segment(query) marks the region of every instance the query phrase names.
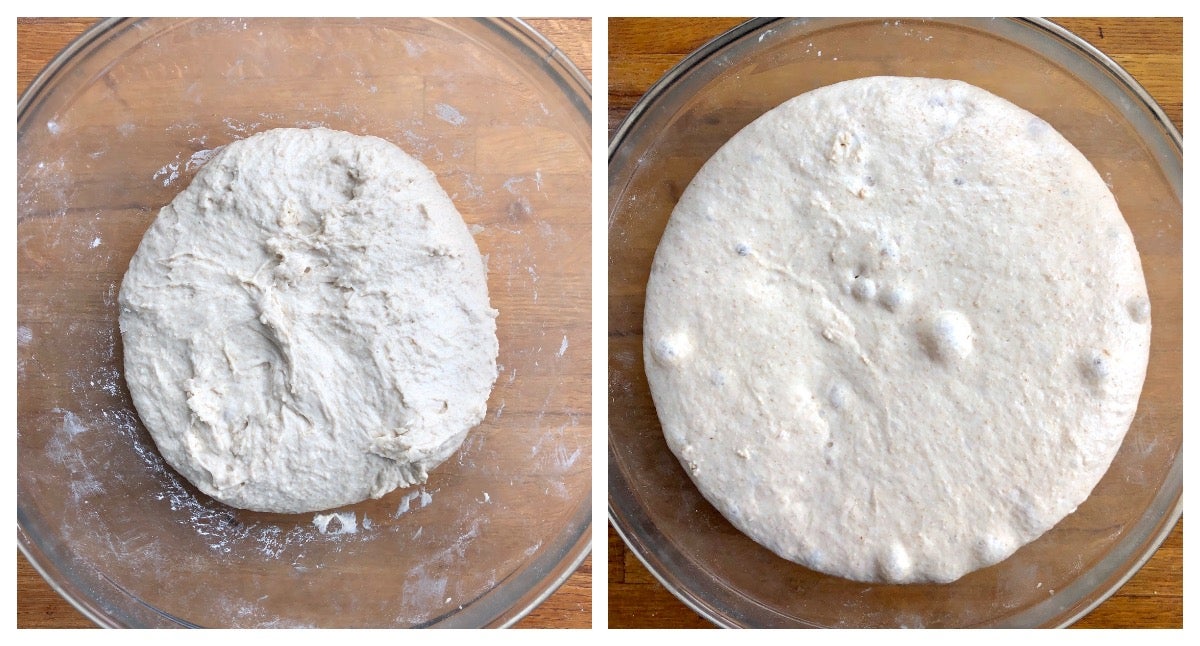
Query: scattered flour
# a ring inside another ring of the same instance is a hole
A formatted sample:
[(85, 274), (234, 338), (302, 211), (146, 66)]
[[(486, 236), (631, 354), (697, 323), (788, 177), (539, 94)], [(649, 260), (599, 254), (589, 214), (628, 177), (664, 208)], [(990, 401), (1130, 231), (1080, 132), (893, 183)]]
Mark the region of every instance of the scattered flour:
[(328, 514), (318, 514), (314, 515), (312, 523), (321, 534), (331, 534), (335, 535), (348, 534), (357, 534), (358, 528), (355, 512), (335, 512)]
[(440, 119), (455, 126), (460, 126), (466, 122), (466, 118), (456, 109), (452, 106), (444, 103), (439, 103), (434, 106), (436, 116)]

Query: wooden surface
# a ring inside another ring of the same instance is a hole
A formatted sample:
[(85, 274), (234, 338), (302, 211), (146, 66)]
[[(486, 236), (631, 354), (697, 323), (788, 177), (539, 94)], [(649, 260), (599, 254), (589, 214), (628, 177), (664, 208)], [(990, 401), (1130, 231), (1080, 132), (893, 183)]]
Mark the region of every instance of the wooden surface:
[[(609, 135), (647, 89), (689, 53), (743, 20), (739, 18), (705, 19), (609, 19)], [(1089, 42), (1123, 66), (1152, 95), (1175, 125), (1182, 131), (1182, 19), (1063, 19), (1052, 19)], [(1164, 543), (1145, 566), (1113, 596), (1077, 623), (1076, 627), (1182, 627), (1182, 568), (1183, 548), (1181, 519)], [(704, 628), (713, 626), (673, 596), (651, 575), (610, 526), (608, 532), (609, 628), (663, 627), (670, 628)]]
[[(17, 20), (17, 90), (18, 96), (44, 66), (68, 43), (93, 23), (94, 19), (83, 18), (39, 19), (26, 18)], [(94, 627), (91, 623), (48, 585), (18, 551), (17, 562), (17, 627), (22, 628), (49, 627)], [(578, 570), (549, 598), (518, 623), (517, 627), (537, 628), (541, 627), (582, 628), (591, 626), (591, 559), (590, 555)], [(589, 19), (530, 19), (529, 23), (554, 43), (587, 75), (591, 79), (591, 31)]]

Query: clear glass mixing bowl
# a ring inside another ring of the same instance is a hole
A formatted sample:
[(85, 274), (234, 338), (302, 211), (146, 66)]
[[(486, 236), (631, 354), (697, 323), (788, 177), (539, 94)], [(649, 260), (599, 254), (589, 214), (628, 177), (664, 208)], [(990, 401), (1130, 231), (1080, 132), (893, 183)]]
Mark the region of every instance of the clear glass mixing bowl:
[[(547, 40), (517, 20), (327, 19), (115, 19), (102, 22), (75, 41), (34, 81), (18, 103), (17, 339), (18, 417), (18, 545), (49, 582), (87, 616), (103, 626), (325, 627), (502, 626), (515, 622), (564, 581), (590, 550), (591, 439), (590, 426), (590, 84)], [(229, 508), (202, 495), (164, 464), (131, 405), (123, 378), (115, 294), (143, 231), (217, 147), (268, 128), (319, 126), (388, 138), (431, 167), (467, 221), (488, 261), (491, 302), (499, 311), (500, 376), (489, 402), (487, 418), (426, 484), (337, 510), (338, 519), (327, 522), (315, 515), (272, 515)]]
[[(878, 19), (759, 19), (739, 26), (692, 54), (651, 88), (613, 135), (609, 152), (609, 325), (610, 349), (609, 518), (631, 549), (672, 592), (701, 615), (722, 626), (1056, 626), (1071, 623), (1105, 599), (1143, 564), (1182, 514), (1182, 146), (1179, 134), (1141, 87), (1109, 59), (1074, 35), (1044, 20), (985, 19), (883, 21)], [(950, 585), (870, 585), (822, 575), (777, 557), (739, 532), (703, 499), (665, 444), (643, 372), (641, 330), (646, 283), (653, 254), (674, 204), (699, 167), (740, 128), (790, 97), (839, 81), (870, 75), (924, 76), (964, 80), (1002, 96), (1048, 121), (1084, 153), (1108, 181), (1132, 229), (1141, 255), (1153, 307), (1153, 333), (1148, 375), (1136, 417), (1110, 470), (1083, 505), (1055, 528), (998, 565), (971, 574)]]

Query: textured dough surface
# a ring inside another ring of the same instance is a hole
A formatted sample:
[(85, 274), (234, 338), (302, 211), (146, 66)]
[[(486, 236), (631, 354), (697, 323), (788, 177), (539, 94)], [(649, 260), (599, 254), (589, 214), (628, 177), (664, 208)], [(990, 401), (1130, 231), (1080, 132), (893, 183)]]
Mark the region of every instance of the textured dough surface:
[(876, 76), (821, 88), (788, 101), (741, 130), (706, 163), (680, 198), (658, 246), (647, 288), (644, 337), (647, 376), (667, 442), (704, 496), (739, 529), (780, 556), (821, 572), (862, 581), (948, 582), (1007, 557), (1054, 526), (1085, 500), (1111, 463), (1134, 416), (1148, 360), (1150, 324), (1146, 286), (1131, 233), (1106, 185), (1084, 156), (1043, 120), (985, 91), (957, 81)]
[(272, 512), (306, 512), (350, 504), (420, 482), (459, 447), (469, 429), (481, 421), (497, 371), (496, 311), (490, 307), (482, 257), (463, 220), (430, 171), (388, 141), (320, 128), (270, 130), (230, 144), (213, 157), (176, 199), (162, 209), (144, 237), (124, 279), (119, 298), (127, 383), (139, 414), (167, 462), (207, 495), (236, 507)]

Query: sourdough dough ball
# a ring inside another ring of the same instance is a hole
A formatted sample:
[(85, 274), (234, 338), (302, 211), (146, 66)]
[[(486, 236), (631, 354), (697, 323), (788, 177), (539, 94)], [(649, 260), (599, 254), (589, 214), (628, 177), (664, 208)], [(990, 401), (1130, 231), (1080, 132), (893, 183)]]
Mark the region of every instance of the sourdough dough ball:
[(825, 573), (862, 581), (948, 582), (1005, 558), (1052, 527), (1084, 501), (1110, 464), (1132, 419), (1146, 371), (1150, 326), (1147, 291), (1132, 236), (1105, 184), (1088, 161), (1046, 122), (983, 90), (956, 81), (879, 77), (844, 82), (795, 97), (744, 128), (707, 162), (682, 195), (660, 240), (649, 281), (644, 322), (646, 371), (667, 442), (705, 497), (743, 533), (785, 558)]
[(276, 129), (227, 145), (199, 171), (190, 186), (159, 212), (134, 255), (119, 294), (127, 382), (137, 410), (167, 462), (205, 493), (235, 507), (274, 512), (304, 512), (342, 506), (426, 480), (428, 471), (445, 460), (483, 417), (497, 370), (496, 310), (490, 307), (482, 258), (460, 215), (429, 170), (388, 141), (325, 129)]

